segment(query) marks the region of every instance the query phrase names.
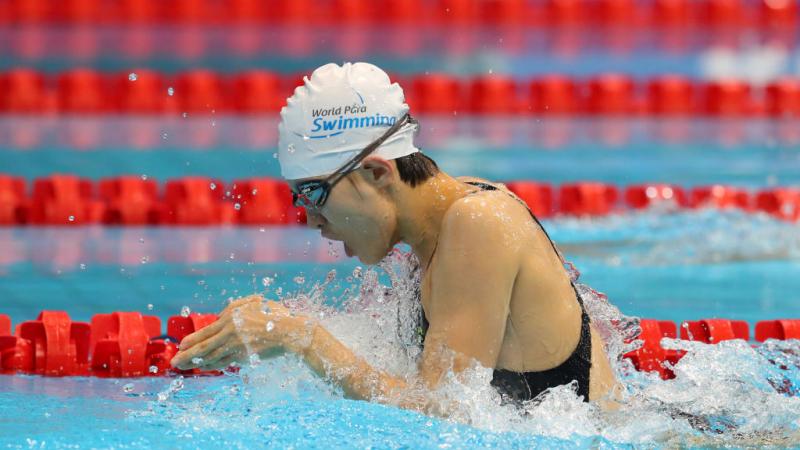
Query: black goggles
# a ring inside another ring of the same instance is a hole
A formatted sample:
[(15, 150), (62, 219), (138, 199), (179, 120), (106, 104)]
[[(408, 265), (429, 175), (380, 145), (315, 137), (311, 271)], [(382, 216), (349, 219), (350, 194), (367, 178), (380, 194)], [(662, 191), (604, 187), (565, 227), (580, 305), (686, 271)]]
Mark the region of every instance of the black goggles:
[(332, 174), (321, 180), (312, 180), (300, 183), (297, 187), (297, 191), (292, 190), (292, 197), (294, 206), (313, 210), (317, 210), (323, 207), (328, 198), (333, 187), (349, 173), (356, 170), (361, 161), (374, 151), (390, 137), (406, 124), (412, 124), (416, 125), (417, 121), (407, 113), (398, 120), (381, 136), (376, 140), (367, 146), (350, 160)]

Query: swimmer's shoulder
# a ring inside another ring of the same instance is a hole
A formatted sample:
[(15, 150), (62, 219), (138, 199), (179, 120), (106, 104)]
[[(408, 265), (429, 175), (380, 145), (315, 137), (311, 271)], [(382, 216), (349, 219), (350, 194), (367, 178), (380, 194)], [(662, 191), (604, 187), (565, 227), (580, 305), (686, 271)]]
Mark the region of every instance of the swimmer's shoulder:
[(451, 235), (466, 239), (471, 239), (486, 233), (507, 235), (510, 230), (514, 235), (521, 236), (518, 231), (526, 229), (531, 219), (527, 209), (513, 195), (509, 195), (504, 185), (472, 177), (459, 177), (458, 181), (475, 181), (490, 184), (499, 188), (496, 190), (478, 191), (465, 196), (457, 200), (450, 206), (445, 214), (442, 227), (445, 236)]

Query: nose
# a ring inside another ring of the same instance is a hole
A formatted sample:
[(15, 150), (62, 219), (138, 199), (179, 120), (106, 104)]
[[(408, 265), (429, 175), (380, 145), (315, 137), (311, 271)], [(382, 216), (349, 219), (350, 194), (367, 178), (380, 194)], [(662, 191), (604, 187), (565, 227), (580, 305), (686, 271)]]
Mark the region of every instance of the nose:
[(306, 209), (307, 221), (307, 225), (309, 228), (318, 229), (322, 228), (327, 221), (318, 211), (310, 210), (312, 209)]

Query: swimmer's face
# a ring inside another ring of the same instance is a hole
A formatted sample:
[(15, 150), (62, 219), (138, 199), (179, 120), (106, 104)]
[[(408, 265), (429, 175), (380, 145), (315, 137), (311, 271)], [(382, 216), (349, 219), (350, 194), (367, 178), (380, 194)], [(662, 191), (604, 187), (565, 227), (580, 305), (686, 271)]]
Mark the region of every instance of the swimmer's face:
[[(332, 188), (324, 205), (318, 209), (307, 209), (308, 226), (321, 231), (322, 236), (332, 240), (342, 241), (348, 256), (357, 256), (364, 264), (376, 264), (387, 255), (397, 241), (396, 237), (396, 211), (390, 195), (392, 184), (398, 180), (395, 164), (377, 156), (368, 156), (362, 163), (362, 167), (350, 173)], [(288, 180), (293, 191), (297, 191), (299, 185), (309, 181), (321, 181), (324, 177)]]

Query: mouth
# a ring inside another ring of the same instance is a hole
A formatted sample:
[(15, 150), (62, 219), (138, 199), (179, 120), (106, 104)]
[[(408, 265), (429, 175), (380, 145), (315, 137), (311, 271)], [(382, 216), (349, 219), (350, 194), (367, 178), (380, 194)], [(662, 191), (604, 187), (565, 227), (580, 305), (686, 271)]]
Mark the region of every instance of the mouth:
[(348, 257), (352, 257), (353, 255), (353, 253), (349, 246), (346, 244), (344, 244), (344, 248), (345, 252)]

